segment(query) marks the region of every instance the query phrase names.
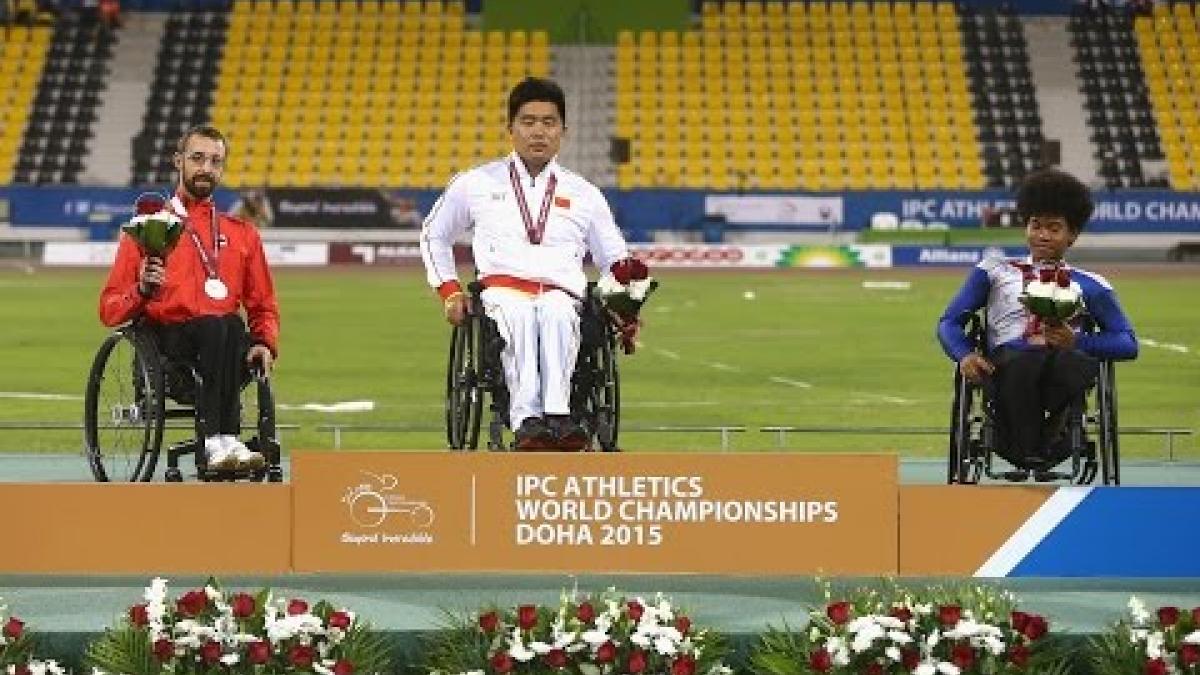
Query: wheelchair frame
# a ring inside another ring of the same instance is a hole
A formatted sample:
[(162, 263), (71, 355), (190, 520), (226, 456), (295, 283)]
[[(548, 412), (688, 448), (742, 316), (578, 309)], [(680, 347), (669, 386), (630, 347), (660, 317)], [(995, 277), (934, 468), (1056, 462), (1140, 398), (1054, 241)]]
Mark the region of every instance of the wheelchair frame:
[[(488, 398), (487, 450), (509, 451), (512, 447), (505, 437), (505, 428), (509, 426), (509, 396), (500, 356), (505, 344), (494, 322), (485, 315), (480, 297), (483, 287), (479, 282), (468, 283), (469, 317), (462, 325), (453, 327), (447, 368), (445, 413), (448, 446), (455, 450), (478, 450), (484, 414), (484, 399)], [(616, 333), (599, 299), (593, 295), (594, 284), (588, 284), (580, 319), (581, 342), (575, 369), (571, 379), (571, 415), (583, 425), (589, 440), (586, 450), (617, 451), (620, 417), (619, 373), (616, 357)]]
[[(84, 429), (85, 451), (93, 476), (100, 482), (119, 480), (134, 482), (152, 481), (161, 451), (167, 420), (187, 418), (193, 421), (194, 437), (167, 447), (167, 466), (163, 478), (168, 482), (180, 482), (184, 479), (178, 460), (185, 455), (193, 455), (198, 479), (205, 481), (231, 481), (244, 479), (259, 481), (282, 482), (283, 474), (280, 465), (281, 448), (277, 438), (273, 394), (268, 376), (253, 368), (250, 381), (255, 385), (255, 436), (246, 442), (247, 447), (263, 454), (267, 465), (257, 470), (216, 471), (208, 469), (196, 408), (183, 399), (188, 390), (175, 388), (191, 386), (192, 394), (200, 389), (201, 379), (192, 367), (171, 361), (160, 352), (154, 339), (137, 321), (118, 328), (105, 339), (93, 360), (84, 396)], [(106, 429), (127, 428), (135, 433), (140, 429), (140, 441), (135, 440), (137, 458), (123, 475), (118, 476), (105, 465), (105, 458), (118, 449), (106, 447), (101, 438), (101, 417), (106, 412), (110, 415)], [(116, 378), (132, 377), (128, 401), (111, 405), (109, 411), (100, 411), (101, 386), (110, 375)], [(123, 372), (124, 365), (115, 362), (110, 373), (109, 366), (114, 354), (122, 343), (130, 345), (132, 373)], [(182, 382), (175, 382), (173, 378), (188, 378)]]
[[(995, 421), (988, 410), (985, 391), (965, 378), (956, 363), (954, 369), (954, 393), (951, 408), (951, 422), (947, 468), (947, 484), (978, 484), (982, 478), (1019, 482), (1027, 480), (1032, 475), (1038, 482), (1067, 481), (1079, 485), (1093, 484), (1098, 474), (1105, 485), (1120, 485), (1120, 478), (1115, 365), (1111, 360), (1101, 360), (1096, 383), (1084, 396), (1081, 406), (1069, 408), (1066, 430), (1071, 455), (1045, 470), (1034, 470), (1027, 467), (1014, 467), (1010, 470), (998, 470), (993, 462), (999, 440)], [(985, 321), (975, 312), (968, 321), (968, 338), (978, 347), (986, 342)], [(1070, 471), (1057, 470), (1068, 458), (1070, 462)], [(1090, 330), (1094, 327), (1088, 320), (1084, 330)]]

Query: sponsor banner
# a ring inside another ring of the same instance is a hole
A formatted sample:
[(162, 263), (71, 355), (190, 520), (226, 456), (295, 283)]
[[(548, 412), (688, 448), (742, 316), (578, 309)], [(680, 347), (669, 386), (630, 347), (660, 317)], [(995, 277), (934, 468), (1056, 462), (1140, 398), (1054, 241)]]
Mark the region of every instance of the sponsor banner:
[[(456, 453), (309, 453), (293, 456), (294, 567), (297, 572), (425, 571), (733, 573), (809, 574), (834, 571), (850, 575), (895, 574), (897, 541), (896, 458), (890, 455), (690, 455), (683, 465), (676, 455)], [(778, 547), (788, 541), (787, 554)]]
[[(278, 574), (288, 572), (291, 562), (291, 486), (267, 484), (252, 486), (225, 484), (85, 484), (0, 483), (0, 512), (23, 515), (5, 520), (4, 536), (21, 554), (0, 556), (0, 573), (144, 574), (149, 572), (178, 574)], [(187, 543), (189, 524), (210, 523), (220, 532), (198, 548)], [(31, 504), (54, 504), (53, 508), (30, 509)]]
[[(138, 195), (146, 191), (156, 191), (169, 195), (174, 190), (167, 186), (152, 186), (144, 188), (105, 188), (70, 186), (13, 186), (0, 189), (0, 195), (8, 198), (11, 203), (11, 220), (14, 225), (23, 226), (86, 227), (97, 224), (109, 224), (114, 227), (132, 217), (134, 203)], [(225, 189), (219, 189), (214, 196), (220, 210), (227, 211), (237, 199), (236, 193)]]
[(727, 223), (742, 225), (793, 225), (817, 227), (826, 229), (832, 226), (840, 226), (844, 220), (843, 198), (838, 196), (782, 195), (748, 195), (708, 194), (705, 199), (705, 216), (722, 216)]
[(813, 268), (848, 267), (892, 267), (891, 247), (887, 245), (824, 246), (816, 245), (748, 245), (726, 244), (630, 244), (631, 253), (654, 267), (738, 268), (808, 267)]
[[(335, 264), (401, 266), (415, 266), (423, 264), (419, 243), (380, 242), (334, 242), (329, 244), (329, 262)], [(471, 247), (466, 244), (456, 244), (453, 248), (455, 260), (460, 263), (468, 263), (472, 260)]]
[(895, 267), (912, 266), (972, 266), (989, 257), (1021, 257), (1027, 255), (1027, 249), (1023, 247), (941, 246), (894, 245), (891, 249), (891, 262)]
[(979, 577), (1118, 577), (1137, 578), (1200, 577), (1200, 522), (1188, 516), (1200, 501), (1200, 487), (1047, 487), (905, 486), (900, 488), (900, 573), (906, 575), (971, 575)]
[(265, 192), (273, 214), (273, 226), (291, 228), (372, 229), (383, 228), (419, 228), (423, 219), (423, 210), (419, 207), (425, 196), (423, 192), (419, 193), (373, 189), (340, 188), (336, 189), (268, 188)]
[[(43, 264), (47, 266), (111, 266), (116, 256), (117, 242), (46, 242), (43, 249)], [(264, 242), (264, 249), (269, 265), (275, 267), (295, 266), (326, 265), (329, 261), (329, 246), (324, 243), (300, 243)]]

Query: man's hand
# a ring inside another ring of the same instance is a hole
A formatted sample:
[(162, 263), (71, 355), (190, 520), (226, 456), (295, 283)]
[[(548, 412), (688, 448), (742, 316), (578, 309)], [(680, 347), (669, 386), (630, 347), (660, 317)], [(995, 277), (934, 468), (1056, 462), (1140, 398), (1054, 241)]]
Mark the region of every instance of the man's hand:
[(159, 257), (153, 255), (143, 258), (139, 269), (138, 292), (144, 297), (149, 298), (153, 296), (166, 279), (166, 273), (164, 261)]
[(459, 292), (447, 298), (444, 302), (444, 314), (447, 321), (454, 326), (459, 326), (465, 321), (468, 314), (467, 296), (463, 293)]
[(270, 374), (273, 369), (274, 358), (270, 350), (264, 345), (260, 343), (256, 343), (249, 348), (246, 358), (247, 363), (253, 366), (256, 361), (260, 364), (264, 375)]
[(623, 352), (628, 355), (633, 354), (636, 348), (637, 340), (642, 324), (640, 318), (635, 316), (627, 319), (608, 309), (610, 320), (618, 332), (618, 336), (622, 346)]
[(1069, 351), (1074, 348), (1076, 337), (1074, 332), (1069, 325), (1062, 324), (1048, 325), (1044, 327), (1044, 334), (1045, 344), (1051, 348), (1060, 350)]
[(967, 380), (975, 384), (980, 384), (984, 379), (995, 371), (995, 366), (980, 354), (972, 352), (962, 358), (959, 363), (959, 367), (960, 371)]

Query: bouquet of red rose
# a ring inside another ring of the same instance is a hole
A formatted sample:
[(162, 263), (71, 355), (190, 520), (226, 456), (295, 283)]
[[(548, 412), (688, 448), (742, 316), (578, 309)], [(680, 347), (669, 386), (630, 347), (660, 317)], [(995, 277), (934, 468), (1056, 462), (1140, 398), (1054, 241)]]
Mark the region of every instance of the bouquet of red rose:
[(15, 616), (8, 614), (6, 606), (0, 603), (0, 672), (9, 675), (65, 675), (65, 671), (55, 660), (41, 660), (33, 658), (34, 640), (24, 621)]
[(606, 593), (584, 596), (564, 594), (557, 607), (527, 604), (505, 609), (487, 607), (470, 619), (460, 620), (427, 643), (428, 669), (432, 674), (569, 675), (728, 675), (731, 671), (722, 662), (728, 651), (721, 635), (699, 628), (660, 594), (652, 600), (622, 597), (611, 588)]
[(1048, 623), (1044, 617), (1016, 610), (1011, 596), (982, 587), (957, 592), (938, 588), (915, 592), (892, 588), (889, 592), (865, 590), (811, 611), (808, 629), (798, 633), (775, 629), (768, 631), (751, 657), (752, 670), (761, 675), (877, 675), (911, 673), (915, 675), (991, 675), (1026, 672), (1042, 674), (1067, 672), (1066, 656), (1047, 639)]
[(122, 230), (136, 241), (147, 255), (163, 257), (171, 251), (177, 243), (184, 230), (183, 221), (180, 216), (173, 211), (164, 197), (156, 193), (142, 193), (135, 203), (135, 216), (127, 223), (122, 226)]
[(144, 602), (131, 606), (122, 625), (109, 630), (88, 646), (84, 661), (94, 674), (139, 675), (313, 673), (324, 675), (363, 675), (390, 672), (390, 652), (381, 636), (373, 632), (348, 609), (337, 609), (323, 601), (312, 605), (300, 598), (278, 599), (265, 589), (254, 594), (224, 592), (212, 579), (202, 588), (189, 591), (173, 601), (168, 601), (166, 579), (155, 578), (144, 594)]
[(641, 324), (639, 316), (642, 307), (648, 298), (658, 287), (658, 281), (649, 276), (648, 267), (641, 260), (631, 257), (619, 261), (610, 266), (610, 271), (598, 280), (594, 292), (605, 308), (612, 316), (621, 333), (621, 340), (625, 353), (629, 354), (634, 352), (636, 336)]
[(1036, 276), (1025, 284), (1020, 300), (1031, 313), (1049, 322), (1060, 323), (1071, 320), (1082, 310), (1082, 293), (1080, 285), (1070, 279), (1069, 269), (1064, 266), (1039, 269)]
[(1173, 606), (1159, 607), (1152, 616), (1144, 603), (1135, 596), (1128, 602), (1129, 616), (1115, 624), (1109, 633), (1091, 639), (1092, 667), (1096, 675), (1164, 675), (1188, 673), (1193, 674), (1200, 673), (1200, 607), (1194, 608), (1189, 612)]

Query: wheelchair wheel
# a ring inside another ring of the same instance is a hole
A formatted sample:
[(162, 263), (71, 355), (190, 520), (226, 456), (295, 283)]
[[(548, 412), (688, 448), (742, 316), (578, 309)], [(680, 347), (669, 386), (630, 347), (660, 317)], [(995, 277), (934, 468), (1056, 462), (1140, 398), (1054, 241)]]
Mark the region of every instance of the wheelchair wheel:
[(481, 422), (483, 398), (480, 380), (480, 371), (482, 354), (481, 333), (476, 317), (469, 317), (467, 321), (453, 328), (447, 371), (446, 394), (446, 425), (448, 446), (453, 449), (477, 449)]
[(1102, 362), (1099, 382), (1096, 395), (1098, 426), (1098, 451), (1101, 468), (1101, 480), (1104, 485), (1120, 485), (1119, 429), (1117, 419), (1117, 399), (1114, 365), (1110, 362)]
[(597, 377), (594, 394), (595, 441), (604, 452), (614, 452), (618, 450), (618, 443), (620, 416), (620, 387), (618, 366), (611, 336), (608, 336), (597, 351)]
[(267, 465), (262, 469), (253, 471), (250, 476), (251, 480), (261, 481), (265, 478), (272, 482), (282, 482), (281, 457), (281, 447), (278, 441), (273, 391), (269, 377), (253, 374), (249, 385), (243, 388), (241, 394), (241, 415), (243, 429), (249, 424), (254, 433), (253, 437), (246, 443), (247, 447), (262, 454)]
[(976, 396), (974, 388), (956, 368), (954, 380), (954, 395), (951, 410), (951, 423), (947, 469), (947, 484), (974, 484), (978, 482), (982, 468), (978, 454), (978, 439), (973, 427), (975, 418), (973, 408)]
[(142, 338), (132, 330), (124, 329), (111, 334), (102, 344), (94, 359), (85, 391), (84, 422), (85, 450), (92, 473), (97, 481), (149, 481), (153, 476), (162, 441), (164, 422), (164, 389), (157, 350), (151, 342)]

